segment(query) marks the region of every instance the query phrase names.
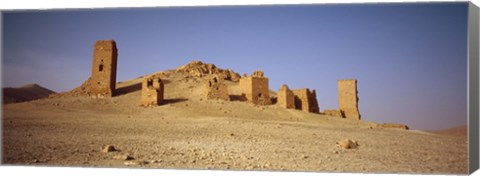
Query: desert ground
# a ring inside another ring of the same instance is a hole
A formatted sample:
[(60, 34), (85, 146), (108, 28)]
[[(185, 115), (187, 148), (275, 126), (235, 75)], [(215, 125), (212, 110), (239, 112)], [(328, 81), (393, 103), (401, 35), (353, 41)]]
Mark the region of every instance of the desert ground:
[[(416, 130), (385, 129), (378, 128), (374, 122), (350, 120), (282, 108), (276, 105), (260, 106), (237, 100), (228, 101), (214, 100), (205, 100), (203, 95), (204, 87), (204, 79), (171, 70), (159, 72), (165, 85), (165, 102), (160, 107), (139, 107), (142, 78), (117, 83), (118, 96), (110, 98), (70, 97), (47, 98), (26, 102), (3, 105), (2, 163), (8, 165), (63, 166), (86, 167), (126, 167), (196, 169), (294, 171), (335, 172), (416, 173), (467, 174), (468, 166), (467, 136), (463, 133), (448, 135)], [(336, 143), (344, 139), (350, 139), (358, 142), (358, 147), (350, 149), (340, 148)], [(238, 84), (227, 80), (230, 94), (239, 95)], [(112, 145), (116, 150), (109, 152), (101, 152), (104, 145)]]

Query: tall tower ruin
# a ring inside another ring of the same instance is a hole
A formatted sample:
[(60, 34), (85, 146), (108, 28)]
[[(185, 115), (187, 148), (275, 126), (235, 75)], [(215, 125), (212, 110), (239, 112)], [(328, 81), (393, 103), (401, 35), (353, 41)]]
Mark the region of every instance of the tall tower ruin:
[(114, 95), (116, 83), (117, 59), (117, 55), (118, 57), (116, 43), (114, 40), (100, 40), (95, 43), (93, 56), (92, 67), (92, 72), (90, 80), (90, 85), (89, 93), (99, 95), (110, 97)]
[(338, 94), (339, 108), (344, 114), (345, 118), (350, 119), (360, 120), (361, 116), (358, 109), (358, 101), (359, 99), (357, 93), (358, 95), (357, 86), (357, 80), (355, 79), (348, 79), (346, 80), (338, 80)]

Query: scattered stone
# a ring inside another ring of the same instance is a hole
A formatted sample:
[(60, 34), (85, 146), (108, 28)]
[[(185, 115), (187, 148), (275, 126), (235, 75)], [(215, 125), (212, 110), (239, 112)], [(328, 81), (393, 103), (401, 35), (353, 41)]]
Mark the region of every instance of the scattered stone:
[(338, 146), (344, 149), (351, 149), (355, 148), (359, 146), (357, 142), (353, 140), (347, 139), (343, 139), (345, 140), (342, 140), (336, 143)]
[(104, 145), (106, 146), (102, 146), (101, 149), (102, 152), (105, 153), (117, 151), (114, 146), (110, 145)]
[(344, 118), (344, 112), (342, 110), (336, 109), (327, 109), (329, 110), (324, 110), (323, 114), (326, 115), (335, 117), (339, 117)]
[(128, 160), (130, 161), (126, 161), (125, 160), (124, 165), (129, 166), (139, 166), (148, 164), (150, 162), (144, 161), (140, 161)]
[(154, 164), (155, 163), (160, 163), (164, 161), (160, 159), (161, 160), (152, 160), (148, 163)]
[(216, 66), (212, 64), (208, 64), (198, 61), (192, 61), (186, 65), (181, 66), (177, 68), (176, 69), (177, 72), (183, 72), (189, 74), (189, 76), (196, 77), (204, 77), (208, 75), (215, 75), (224, 80), (230, 80), (236, 82), (238, 82), (240, 78), (240, 75), (231, 70), (217, 68)]
[(402, 129), (407, 130), (410, 128), (407, 125), (401, 124), (387, 123), (383, 123), (385, 124), (378, 124), (378, 126), (376, 127), (381, 128), (387, 128)]
[(130, 155), (126, 154), (128, 155), (117, 155), (113, 157), (113, 159), (120, 160), (134, 160), (134, 157)]

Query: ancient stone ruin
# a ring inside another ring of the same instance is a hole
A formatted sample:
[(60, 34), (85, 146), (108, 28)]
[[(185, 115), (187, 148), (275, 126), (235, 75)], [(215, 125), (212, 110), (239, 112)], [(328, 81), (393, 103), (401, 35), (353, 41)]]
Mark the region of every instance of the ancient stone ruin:
[(144, 78), (142, 85), (141, 102), (139, 103), (143, 106), (154, 106), (161, 105), (162, 102), (164, 97), (164, 85), (161, 79), (157, 76), (152, 76), (150, 77)]
[(71, 91), (54, 95), (50, 97), (78, 96), (88, 96), (100, 98), (107, 97), (111, 97), (115, 95), (116, 85), (117, 58), (118, 55), (117, 52), (116, 42), (113, 40), (100, 40), (95, 43), (94, 47), (92, 65), (92, 72), (90, 77), (80, 86)]
[(108, 96), (110, 97), (114, 95), (116, 82), (117, 54), (117, 50), (115, 41), (111, 40), (102, 40), (96, 42), (94, 48), (92, 67), (92, 73), (90, 81), (90, 93), (100, 95)]
[(342, 110), (324, 110), (323, 114), (326, 115), (331, 116), (344, 118), (344, 114)]
[(319, 113), (319, 108), (316, 96), (316, 94), (315, 90), (310, 91), (309, 89), (297, 89), (292, 91), (295, 97), (295, 108), (301, 110), (305, 112), (318, 113)]
[(295, 97), (293, 93), (288, 87), (287, 85), (283, 84), (281, 88), (279, 90), (277, 94), (277, 104), (281, 106), (282, 107), (289, 109), (294, 109), (295, 107)]
[(228, 92), (228, 88), (226, 84), (223, 81), (223, 79), (221, 79), (217, 76), (215, 76), (210, 79), (207, 80), (205, 86), (205, 98), (208, 99), (217, 99), (229, 101), (230, 99)]
[(360, 120), (361, 116), (358, 109), (358, 99), (359, 101), (357, 94), (358, 93), (357, 88), (357, 80), (355, 79), (350, 79), (346, 80), (338, 80), (338, 93), (339, 109), (343, 111), (344, 113), (345, 118), (350, 119)]
[(271, 104), (271, 100), (269, 94), (268, 82), (268, 78), (264, 76), (263, 72), (261, 71), (256, 71), (249, 77), (244, 74), (244, 75), (241, 79), (240, 77), (239, 85), (242, 96), (244, 96), (248, 102), (251, 102), (257, 105), (269, 105)]

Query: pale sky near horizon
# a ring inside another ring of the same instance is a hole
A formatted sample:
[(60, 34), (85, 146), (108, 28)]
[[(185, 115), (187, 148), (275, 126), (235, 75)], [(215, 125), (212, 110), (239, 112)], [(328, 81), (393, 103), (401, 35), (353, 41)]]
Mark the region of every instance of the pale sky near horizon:
[(405, 123), (414, 129), (441, 129), (467, 124), (467, 2), (453, 3), (378, 4), (267, 6), (190, 7), (51, 11), (23, 11), (3, 13), (3, 50), (2, 63), (3, 87), (18, 86), (34, 82), (55, 91), (67, 91), (78, 86), (89, 77), (91, 70), (92, 52), (94, 41), (102, 39), (115, 39), (119, 50), (117, 80), (122, 81), (163, 70), (175, 68), (192, 60), (199, 60), (238, 72), (251, 74), (255, 70), (263, 70), (270, 81), (270, 89), (277, 91), (282, 84), (287, 84), (291, 89), (302, 88), (316, 89), (320, 111), (338, 108), (337, 79), (358, 79), (359, 107), (363, 120), (379, 122)]

